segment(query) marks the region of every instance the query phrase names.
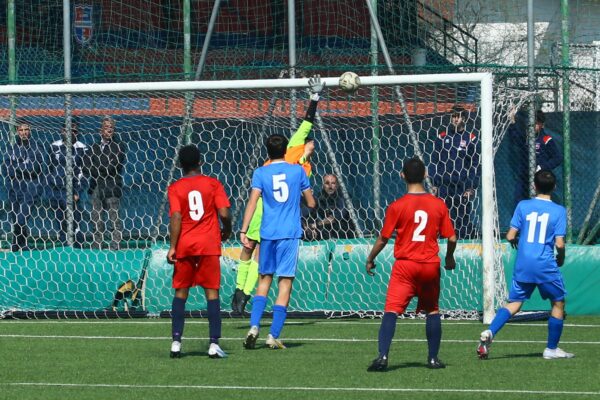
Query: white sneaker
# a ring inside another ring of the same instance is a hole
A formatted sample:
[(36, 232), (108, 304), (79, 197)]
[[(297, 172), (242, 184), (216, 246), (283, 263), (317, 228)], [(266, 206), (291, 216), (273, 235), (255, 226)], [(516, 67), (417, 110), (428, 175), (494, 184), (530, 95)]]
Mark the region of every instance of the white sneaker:
[(266, 344), (269, 348), (274, 349), (286, 349), (286, 348), (281, 341), (275, 338), (270, 334), (269, 333), (266, 340)]
[(487, 359), (489, 354), (489, 350), (492, 342), (493, 336), (492, 331), (488, 329), (482, 332), (480, 336), (480, 340), (479, 344), (477, 348), (477, 353), (480, 359)]
[(565, 352), (565, 351), (557, 347), (556, 349), (552, 349), (546, 348), (543, 353), (543, 358), (546, 359), (550, 359), (569, 358), (573, 358), (575, 355), (572, 353)]
[(254, 349), (256, 344), (256, 342), (259, 336), (259, 328), (256, 326), (252, 326), (248, 332), (244, 342), (243, 343), (243, 347), (246, 349)]
[(171, 347), (170, 357), (173, 358), (180, 358), (181, 356), (181, 349), (182, 345), (181, 342), (177, 341), (173, 341)]
[(208, 353), (209, 358), (226, 358), (227, 354), (221, 349), (219, 345), (215, 343), (211, 343), (209, 348)]

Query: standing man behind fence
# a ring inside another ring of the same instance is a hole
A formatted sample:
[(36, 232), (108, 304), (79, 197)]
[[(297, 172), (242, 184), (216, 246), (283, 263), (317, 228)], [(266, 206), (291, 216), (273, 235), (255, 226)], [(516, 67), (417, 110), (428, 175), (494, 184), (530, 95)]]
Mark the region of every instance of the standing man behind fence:
[(108, 116), (103, 119), (100, 133), (101, 141), (91, 146), (85, 167), (90, 180), (89, 194), (91, 194), (92, 208), (92, 220), (94, 228), (94, 238), (92, 247), (101, 248), (104, 241), (104, 236), (106, 225), (104, 213), (108, 213), (108, 220), (112, 225), (112, 230), (110, 238), (110, 249), (115, 250), (119, 249), (122, 237), (122, 222), (119, 217), (119, 209), (123, 182), (122, 175), (125, 159), (125, 155), (121, 143), (114, 138), (115, 128), (115, 121)]
[(33, 203), (39, 198), (40, 188), (39, 178), (44, 164), (44, 155), (36, 142), (31, 139), (31, 130), (29, 124), (22, 123), (17, 126), (17, 135), (16, 142), (10, 146), (4, 158), (3, 173), (7, 183), (8, 195), (11, 206), (9, 212), (11, 221), (13, 225), (13, 235), (11, 245), (11, 251), (27, 250), (29, 233), (27, 223), (30, 216)]

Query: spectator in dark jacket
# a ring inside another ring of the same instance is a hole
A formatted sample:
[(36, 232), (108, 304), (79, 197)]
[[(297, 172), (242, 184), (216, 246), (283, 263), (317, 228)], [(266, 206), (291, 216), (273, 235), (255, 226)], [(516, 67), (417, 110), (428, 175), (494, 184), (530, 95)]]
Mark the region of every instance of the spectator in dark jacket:
[[(513, 157), (512, 161), (515, 169), (515, 204), (524, 199), (529, 198), (528, 181), (529, 183), (528, 163), (527, 116), (525, 111), (520, 111), (511, 116), (511, 123), (508, 129), (512, 150)], [(535, 131), (536, 135), (535, 145), (536, 163), (536, 171), (543, 169), (552, 170), (559, 166), (562, 161), (561, 154), (556, 143), (550, 135), (544, 129), (545, 119), (545, 115), (540, 109), (536, 113)]]
[(122, 223), (119, 217), (119, 209), (123, 183), (122, 176), (125, 154), (122, 148), (122, 144), (114, 138), (115, 122), (111, 117), (104, 117), (100, 133), (101, 141), (92, 145), (85, 167), (90, 181), (89, 193), (91, 194), (92, 208), (92, 220), (94, 227), (94, 236), (93, 247), (101, 248), (104, 241), (104, 236), (106, 228), (105, 213), (112, 224), (112, 231), (110, 239), (110, 249), (117, 250), (120, 246), (122, 235)]
[(323, 177), (322, 191), (317, 198), (317, 205), (304, 220), (304, 236), (305, 240), (323, 240), (343, 238), (351, 238), (355, 236), (348, 211), (346, 208), (344, 199), (339, 189), (338, 178), (332, 174), (328, 174)]
[[(48, 167), (47, 185), (49, 193), (50, 206), (60, 226), (59, 231), (59, 240), (65, 245), (67, 241), (67, 219), (65, 214), (67, 209), (67, 156), (66, 137), (67, 131), (63, 128), (63, 138), (54, 142), (51, 144)], [(84, 236), (79, 228), (79, 224), (81, 220), (80, 199), (80, 195), (84, 181), (83, 170), (83, 163), (88, 147), (77, 139), (78, 131), (77, 121), (73, 121), (71, 130), (72, 156), (73, 216), (74, 244), (79, 248), (84, 241)]]
[(7, 184), (8, 196), (11, 206), (9, 213), (13, 228), (13, 234), (11, 246), (11, 251), (27, 250), (29, 233), (27, 222), (31, 214), (31, 207), (39, 198), (41, 186), (39, 181), (42, 169), (45, 164), (43, 153), (36, 142), (32, 140), (30, 126), (26, 123), (22, 123), (17, 126), (17, 135), (16, 142), (8, 148), (4, 158), (3, 171)]
[(475, 233), (472, 219), (473, 203), (480, 180), (480, 151), (478, 138), (474, 133), (467, 130), (466, 125), (468, 111), (461, 107), (455, 107), (452, 112), (450, 125), (446, 129), (439, 132), (435, 141), (428, 172), (433, 184), (433, 190), (435, 194), (444, 200), (448, 208), (459, 239), (472, 239)]

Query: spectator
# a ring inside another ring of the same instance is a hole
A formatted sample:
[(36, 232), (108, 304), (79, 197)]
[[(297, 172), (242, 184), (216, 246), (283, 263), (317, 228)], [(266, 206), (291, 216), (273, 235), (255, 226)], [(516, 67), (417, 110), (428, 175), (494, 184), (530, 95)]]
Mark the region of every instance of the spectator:
[(459, 239), (473, 238), (474, 230), (471, 215), (473, 207), (472, 203), (479, 184), (480, 170), (479, 144), (476, 135), (466, 130), (465, 126), (467, 111), (461, 107), (455, 107), (452, 113), (451, 122), (447, 129), (439, 133), (435, 143), (429, 167), (429, 175), (432, 180), (434, 193), (443, 198), (448, 208)]
[(8, 197), (11, 205), (9, 213), (13, 228), (13, 234), (11, 246), (11, 251), (28, 250), (27, 240), (29, 235), (27, 222), (31, 213), (31, 206), (38, 200), (41, 187), (39, 179), (44, 161), (43, 153), (35, 141), (31, 140), (31, 129), (27, 123), (22, 123), (17, 126), (17, 135), (16, 142), (9, 147), (4, 159), (3, 173), (7, 180)]
[(85, 170), (90, 182), (88, 193), (91, 195), (92, 209), (91, 217), (94, 229), (93, 248), (101, 248), (104, 241), (104, 236), (106, 225), (104, 215), (106, 211), (109, 220), (112, 224), (112, 232), (110, 242), (110, 250), (119, 250), (122, 237), (122, 223), (119, 217), (119, 208), (122, 195), (122, 175), (125, 156), (121, 143), (114, 139), (115, 121), (108, 116), (103, 119), (100, 133), (101, 141), (92, 145), (85, 163)]
[[(527, 130), (527, 116), (524, 111), (520, 111), (511, 115), (511, 123), (509, 126), (508, 131), (514, 156), (515, 176), (515, 205), (520, 201), (529, 198), (528, 147)], [(536, 172), (542, 169), (553, 170), (561, 164), (562, 160), (560, 152), (554, 140), (544, 129), (545, 119), (545, 113), (539, 109), (536, 113), (535, 131), (536, 137), (535, 143), (536, 165)]]
[(304, 219), (304, 230), (305, 240), (323, 240), (354, 237), (354, 231), (351, 224), (348, 210), (346, 209), (343, 197), (339, 190), (338, 178), (332, 174), (328, 174), (323, 177), (322, 190), (317, 199), (317, 207)]
[[(51, 209), (60, 225), (59, 232), (59, 240), (65, 245), (67, 241), (67, 219), (65, 213), (67, 209), (66, 187), (67, 167), (66, 129), (63, 129), (63, 138), (54, 142), (51, 144), (49, 161), (48, 184), (50, 205)], [(88, 147), (77, 139), (78, 131), (78, 123), (74, 120), (71, 125), (72, 161), (73, 174), (72, 183), (73, 187), (74, 239), (74, 245), (79, 248), (84, 241), (83, 233), (79, 230), (79, 222), (81, 221), (80, 198), (80, 194), (83, 181), (83, 173), (82, 169), (84, 156), (88, 149)]]

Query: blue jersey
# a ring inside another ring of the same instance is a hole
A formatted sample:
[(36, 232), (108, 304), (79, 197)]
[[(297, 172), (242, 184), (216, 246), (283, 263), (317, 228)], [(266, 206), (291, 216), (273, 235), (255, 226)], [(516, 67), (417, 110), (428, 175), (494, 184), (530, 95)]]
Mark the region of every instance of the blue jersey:
[(303, 168), (299, 164), (293, 165), (283, 161), (273, 163), (259, 168), (254, 172), (252, 180), (252, 188), (260, 190), (263, 198), (263, 214), (260, 232), (261, 239), (271, 240), (284, 239), (293, 239), (302, 237), (300, 200), (301, 201), (302, 192), (310, 188), (309, 180)]
[(554, 253), (555, 237), (565, 237), (567, 220), (565, 208), (548, 200), (535, 198), (528, 200), (522, 200), (517, 206), (510, 224), (512, 228), (517, 229), (520, 233), (517, 255), (513, 275), (513, 279), (520, 282), (541, 283), (553, 281), (560, 277), (560, 274)]

